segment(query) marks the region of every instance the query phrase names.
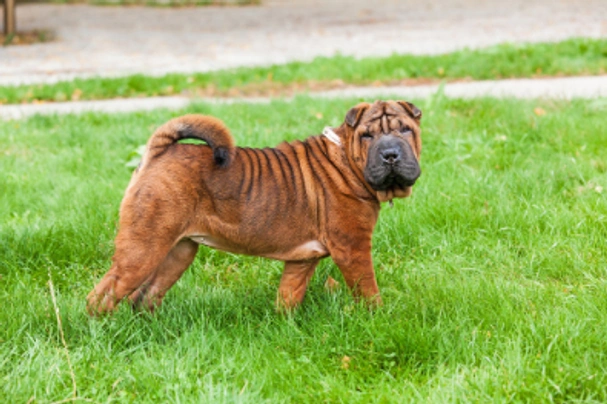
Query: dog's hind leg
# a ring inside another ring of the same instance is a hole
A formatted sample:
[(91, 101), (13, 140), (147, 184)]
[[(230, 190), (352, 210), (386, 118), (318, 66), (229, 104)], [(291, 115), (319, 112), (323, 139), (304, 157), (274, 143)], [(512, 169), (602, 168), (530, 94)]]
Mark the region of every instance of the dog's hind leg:
[(116, 252), (113, 258), (113, 264), (110, 269), (90, 293), (87, 298), (88, 302), (87, 309), (90, 315), (106, 313), (113, 311), (118, 303), (125, 297), (141, 286), (144, 282), (164, 260), (168, 253), (171, 246), (164, 248), (160, 246), (146, 246), (134, 244), (122, 245), (117, 243)]
[(129, 296), (129, 300), (134, 308), (140, 308), (152, 311), (161, 304), (163, 298), (166, 293), (178, 280), (193, 261), (198, 250), (198, 244), (189, 239), (183, 239), (173, 247), (164, 260), (144, 283), (144, 284)]
[(305, 261), (289, 261), (285, 262), (285, 268), (280, 283), (276, 304), (278, 309), (284, 308), (288, 310), (293, 308), (300, 304), (304, 298), (308, 284), (312, 276), (319, 261), (317, 260), (309, 260)]
[(178, 242), (181, 237), (181, 225), (177, 224), (169, 225), (179, 220), (168, 220), (158, 216), (154, 218), (163, 220), (153, 220), (148, 217), (143, 217), (131, 213), (132, 209), (121, 212), (120, 229), (115, 241), (115, 253), (112, 259), (113, 263), (110, 269), (90, 293), (87, 298), (88, 302), (87, 309), (90, 314), (99, 314), (113, 311), (118, 303), (124, 298), (140, 287), (166, 259), (168, 254)]

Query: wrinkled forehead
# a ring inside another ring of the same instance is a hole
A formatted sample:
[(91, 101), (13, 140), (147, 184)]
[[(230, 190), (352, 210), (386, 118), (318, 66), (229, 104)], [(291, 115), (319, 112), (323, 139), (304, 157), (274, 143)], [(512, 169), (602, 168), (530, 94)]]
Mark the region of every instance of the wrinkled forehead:
[(366, 110), (360, 122), (360, 127), (365, 130), (370, 131), (388, 133), (394, 130), (398, 130), (405, 126), (413, 128), (417, 128), (417, 124), (405, 107), (394, 101), (376, 101)]

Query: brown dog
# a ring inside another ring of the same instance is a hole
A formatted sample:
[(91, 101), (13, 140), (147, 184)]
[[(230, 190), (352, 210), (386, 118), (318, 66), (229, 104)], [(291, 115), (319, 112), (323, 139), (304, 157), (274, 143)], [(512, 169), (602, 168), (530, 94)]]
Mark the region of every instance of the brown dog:
[[(307, 285), (320, 259), (331, 256), (356, 296), (362, 296), (375, 305), (381, 303), (371, 258), (371, 239), (381, 202), (411, 195), (412, 186), (420, 174), (419, 160), (421, 149), (420, 127), (421, 111), (412, 104), (404, 101), (377, 101), (373, 104), (361, 103), (348, 112), (342, 125), (334, 131), (327, 128), (322, 136), (281, 144), (275, 148), (253, 149), (235, 147), (231, 136), (222, 122), (210, 116), (188, 115), (174, 119), (160, 127), (150, 139), (140, 166), (134, 173), (121, 205), (119, 227), (112, 267), (88, 296), (88, 311), (93, 314), (111, 311), (127, 295), (133, 304), (153, 310), (192, 262), (200, 244), (226, 251), (272, 258), (286, 262), (278, 293), (278, 305), (291, 309), (303, 300)], [(208, 145), (178, 144), (179, 139), (194, 138), (204, 140)]]

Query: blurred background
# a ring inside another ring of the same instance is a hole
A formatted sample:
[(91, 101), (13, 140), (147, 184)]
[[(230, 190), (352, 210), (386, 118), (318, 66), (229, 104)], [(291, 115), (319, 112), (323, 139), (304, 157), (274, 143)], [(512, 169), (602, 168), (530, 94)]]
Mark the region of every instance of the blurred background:
[(339, 54), (360, 57), (389, 55), (393, 53), (438, 54), (465, 48), (478, 48), (505, 42), (514, 43), (564, 40), (573, 37), (607, 37), (607, 3), (603, 0), (510, 0), (438, 0), (421, 2), (417, 0), (340, 1), (272, 0), (96, 0), (76, 2), (3, 0), (4, 19), (2, 43), (7, 46), (0, 46), (0, 85), (31, 83), (94, 75), (111, 76), (138, 73), (159, 75), (171, 72), (197, 72), (244, 66), (252, 66), (311, 60), (316, 57)]

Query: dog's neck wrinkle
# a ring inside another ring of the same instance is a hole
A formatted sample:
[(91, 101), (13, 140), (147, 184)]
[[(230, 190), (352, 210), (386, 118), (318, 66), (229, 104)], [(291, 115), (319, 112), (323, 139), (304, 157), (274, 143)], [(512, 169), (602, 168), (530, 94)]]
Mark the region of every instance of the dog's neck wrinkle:
[[(367, 200), (378, 200), (375, 191), (370, 188), (364, 179), (364, 175), (357, 168), (353, 161), (350, 161), (346, 152), (346, 145), (343, 141), (339, 146), (323, 135), (310, 137), (304, 140), (301, 143), (310, 145), (311, 143), (315, 143), (323, 154), (329, 163), (334, 166), (336, 170), (340, 172), (340, 176), (355, 197)], [(335, 130), (337, 136), (343, 139), (342, 135), (341, 128)], [(327, 177), (332, 180), (332, 175)], [(323, 187), (319, 182), (318, 186)]]
[[(342, 145), (339, 147), (342, 166), (347, 166), (347, 169), (354, 175), (357, 180), (356, 188), (354, 187), (351, 181), (348, 181), (351, 188), (358, 197), (369, 200), (377, 201), (377, 194), (364, 179), (364, 174), (353, 159), (352, 156), (352, 147), (350, 142), (342, 142)], [(343, 136), (345, 130), (342, 125), (334, 131), (342, 139), (347, 139), (347, 136)]]
[(370, 199), (377, 200), (377, 194), (375, 190), (365, 181), (363, 171), (358, 167), (356, 163), (351, 156), (351, 153), (347, 153), (347, 158), (350, 169), (358, 179), (359, 183), (363, 185), (363, 189), (367, 192), (363, 199)]

